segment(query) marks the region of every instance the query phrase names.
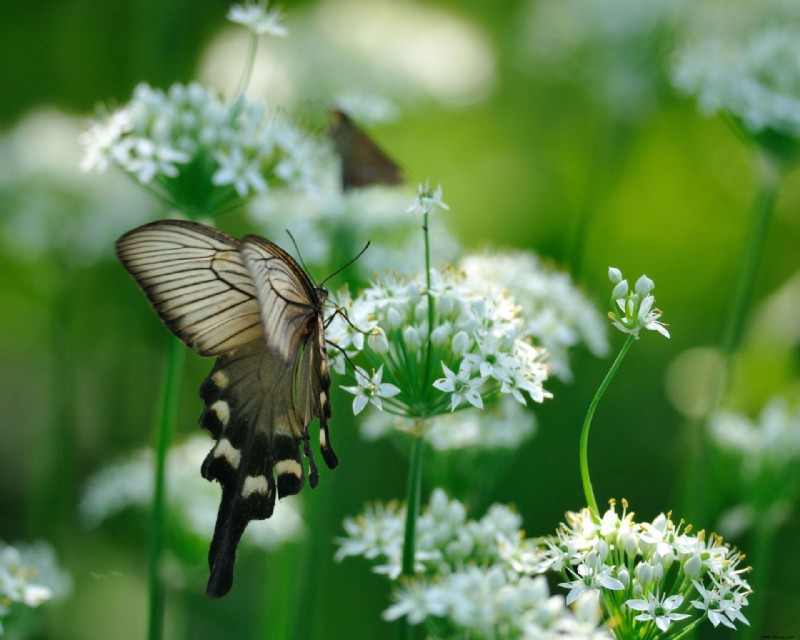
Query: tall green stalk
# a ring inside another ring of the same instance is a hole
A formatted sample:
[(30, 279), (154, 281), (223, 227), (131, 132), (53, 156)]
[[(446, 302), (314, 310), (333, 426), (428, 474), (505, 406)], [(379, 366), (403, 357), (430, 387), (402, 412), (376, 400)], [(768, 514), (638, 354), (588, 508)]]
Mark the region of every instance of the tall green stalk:
[(765, 157), (758, 157), (761, 161), (760, 183), (753, 207), (753, 213), (745, 239), (731, 307), (722, 330), (721, 348), (723, 360), (712, 379), (708, 409), (702, 416), (688, 423), (693, 453), (687, 463), (684, 488), (687, 515), (696, 521), (705, 521), (707, 517), (709, 490), (706, 470), (708, 453), (705, 438), (704, 427), (710, 414), (722, 405), (732, 374), (734, 358), (740, 344), (745, 323), (752, 300), (755, 282), (762, 257), (769, 224), (773, 215), (778, 195), (781, 175), (777, 166)]
[(601, 399), (619, 367), (624, 357), (635, 339), (633, 335), (629, 336), (604, 379), (590, 404), (583, 426), (580, 441), (580, 470), (583, 488), (588, 507), (596, 514), (600, 513), (598, 508), (590, 478), (588, 459), (588, 440), (590, 428), (594, 413)]
[(185, 347), (177, 338), (171, 337), (167, 351), (161, 391), (161, 402), (156, 425), (155, 470), (148, 563), (149, 585), (149, 607), (148, 640), (160, 640), (163, 636), (164, 602), (164, 591), (161, 576), (163, 553), (165, 544), (166, 514), (166, 459), (178, 413), (179, 403), (179, 394), (185, 356)]

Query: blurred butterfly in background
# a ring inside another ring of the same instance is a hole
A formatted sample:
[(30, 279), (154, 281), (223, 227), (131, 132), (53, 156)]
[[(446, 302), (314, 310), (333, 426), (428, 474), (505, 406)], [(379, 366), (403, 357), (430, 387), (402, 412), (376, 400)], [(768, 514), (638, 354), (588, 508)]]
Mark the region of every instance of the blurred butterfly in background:
[(341, 159), (342, 171), (342, 186), (344, 190), (378, 184), (396, 185), (403, 183), (403, 174), (401, 168), (365, 133), (359, 128), (347, 114), (339, 110), (332, 110), (329, 114), (329, 134)]
[(210, 576), (205, 593), (212, 598), (225, 596), (232, 587), (236, 548), (249, 521), (271, 517), (276, 499), (299, 493), (305, 483), (305, 474), (300, 449), (308, 460), (310, 485), (315, 488), (320, 478), (309, 445), (308, 425), (315, 417), (320, 421), (320, 450), (329, 469), (339, 464), (329, 440), (328, 421), (331, 416), (329, 393), (331, 383), (324, 334), (323, 307), (328, 296), (324, 286), (315, 286), (307, 274), (287, 252), (265, 238), (249, 235), (240, 240), (208, 226), (188, 221), (166, 220), (146, 224), (123, 235), (116, 243), (117, 256), (138, 284), (163, 322), (184, 344), (202, 356), (219, 358), (199, 390), (205, 407), (199, 422), (217, 441), (200, 468), (204, 478), (222, 485), (222, 497), (209, 554)]

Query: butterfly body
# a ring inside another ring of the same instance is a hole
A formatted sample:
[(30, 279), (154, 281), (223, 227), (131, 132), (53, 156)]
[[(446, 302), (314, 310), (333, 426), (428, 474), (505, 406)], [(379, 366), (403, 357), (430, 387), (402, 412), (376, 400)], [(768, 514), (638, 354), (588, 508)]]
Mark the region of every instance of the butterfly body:
[(319, 474), (309, 447), (308, 427), (315, 417), (319, 420), (321, 453), (330, 469), (339, 463), (330, 445), (328, 422), (331, 416), (329, 393), (331, 383), (325, 346), (323, 312), (328, 291), (315, 285), (289, 254), (267, 239), (249, 235), (240, 241), (215, 229), (192, 222), (163, 220), (135, 229), (117, 240), (117, 254), (168, 328), (188, 346), (202, 356), (218, 356), (214, 367), (199, 389), (205, 407), (199, 423), (217, 441), (200, 468), (204, 478), (222, 485), (222, 498), (209, 554), (210, 577), (206, 592), (211, 598), (225, 595), (232, 586), (236, 547), (249, 521), (271, 517), (276, 499), (298, 493), (306, 482), (302, 453), (308, 461), (310, 485), (316, 486)]

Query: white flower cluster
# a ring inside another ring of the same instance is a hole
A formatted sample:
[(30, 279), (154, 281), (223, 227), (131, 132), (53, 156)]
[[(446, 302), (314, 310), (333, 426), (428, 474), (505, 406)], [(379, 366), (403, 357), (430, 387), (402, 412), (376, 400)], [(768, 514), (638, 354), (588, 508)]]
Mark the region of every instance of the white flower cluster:
[(17, 544), (13, 546), (0, 541), (0, 636), (4, 631), (2, 619), (10, 615), (15, 607), (21, 605), (34, 608), (54, 598), (64, 597), (71, 587), (71, 581), (68, 575), (59, 569), (53, 549), (48, 544), (41, 542), (30, 544)]
[[(427, 620), (444, 627), (440, 635), (448, 637), (459, 630), (472, 636), (520, 638), (609, 638), (606, 632), (598, 630), (599, 614), (596, 599), (583, 599), (573, 612), (565, 606), (562, 597), (550, 597), (545, 580), (521, 575), (500, 563), (500, 540), (521, 538), (520, 516), (506, 506), (495, 504), (481, 520), (468, 520), (465, 506), (457, 500), (450, 500), (440, 488), (431, 494), (430, 504), (417, 519), (416, 576), (394, 592), (395, 602), (383, 614), (389, 620), (405, 617), (414, 625)], [(400, 575), (406, 509), (395, 503), (379, 504), (367, 508), (362, 515), (344, 522), (347, 537), (340, 539), (337, 561), (349, 556), (362, 556), (378, 562), (374, 570), (396, 581)]]
[(129, 104), (100, 121), (94, 122), (80, 138), (86, 153), (81, 167), (85, 170), (105, 171), (109, 164), (117, 165), (146, 185), (158, 185), (175, 206), (194, 214), (210, 215), (235, 199), (266, 191), (269, 181), (307, 186), (315, 183), (317, 163), (322, 154), (322, 147), (291, 125), (281, 113), (267, 107), (263, 101), (247, 101), (243, 96), (228, 104), (198, 82), (185, 85), (174, 83), (167, 92), (142, 84), (138, 85)]
[(242, 4), (233, 4), (227, 14), (227, 18), (231, 21), (245, 26), (257, 36), (268, 35), (279, 37), (285, 37), (288, 33), (287, 28), (281, 23), (282, 15), (279, 9), (267, 9), (268, 3), (264, 0), (257, 3), (249, 0)]
[[(175, 520), (195, 536), (206, 538), (213, 530), (219, 503), (218, 487), (203, 479), (200, 473), (200, 466), (209, 449), (209, 438), (198, 434), (169, 450), (166, 462), (167, 495), (170, 502), (170, 512), (175, 515)], [(151, 505), (154, 479), (153, 452), (148, 448), (136, 452), (124, 461), (106, 467), (89, 478), (79, 506), (79, 514), (86, 525), (95, 526), (123, 511), (132, 508), (147, 509)], [(298, 501), (284, 501), (276, 503), (274, 515), (270, 519), (251, 522), (243, 535), (242, 543), (264, 549), (271, 549), (302, 534), (302, 519), (297, 510)]]
[(724, 112), (738, 119), (749, 133), (757, 134), (769, 129), (796, 138), (800, 136), (800, 29), (797, 24), (767, 27), (736, 38), (717, 38), (701, 40), (684, 48), (677, 57), (673, 72), (673, 81), (678, 89), (697, 97), (700, 108), (707, 113)]
[(566, 581), (559, 585), (568, 589), (568, 603), (588, 592), (597, 593), (608, 618), (616, 621), (612, 627), (617, 638), (643, 637), (643, 625), (654, 625), (661, 633), (660, 638), (677, 637), (707, 617), (716, 628), (719, 624), (734, 629), (736, 623), (748, 624), (741, 610), (747, 604), (750, 587), (742, 575), (750, 569), (738, 567), (743, 556), (715, 534), (708, 536), (702, 530), (696, 535), (691, 534), (691, 526), (675, 525), (668, 515), (661, 514), (651, 522), (635, 523), (624, 499), (622, 515), (617, 514), (614, 502), (601, 519), (587, 508), (578, 513), (567, 512), (567, 523), (561, 526), (554, 537), (519, 542), (509, 538), (503, 545), (502, 553), (514, 570), (526, 574), (539, 574), (549, 571), (559, 571)]
[(666, 337), (671, 337), (665, 325), (659, 319), (663, 313), (658, 309), (654, 308), (655, 299), (651, 292), (655, 286), (652, 280), (643, 275), (637, 280), (634, 291), (630, 291), (628, 284), (618, 269), (610, 267), (608, 271), (609, 278), (614, 285), (611, 296), (611, 305), (612, 309), (609, 313), (609, 317), (616, 328), (623, 332), (631, 335), (638, 339), (641, 328), (657, 331)]
[(572, 281), (569, 275), (547, 265), (534, 253), (527, 251), (508, 251), (467, 256), (459, 264), (473, 287), (485, 290), (491, 297), (505, 290), (521, 308), (521, 315), (525, 319), (527, 333), (547, 350), (553, 374), (565, 380), (573, 379), (568, 359), (569, 350), (583, 343), (595, 356), (606, 356), (609, 350), (606, 323), (602, 315), (587, 297)]
[(82, 173), (77, 169), (81, 156), (75, 141), (84, 126), (80, 119), (50, 107), (33, 109), (10, 130), (0, 136), (0, 233), (4, 238), (4, 251), (10, 252), (23, 261), (42, 260), (58, 261), (59, 267), (88, 264), (113, 255), (114, 240), (127, 230), (152, 218), (155, 210), (153, 199), (121, 174), (103, 178)]
[[(424, 436), (426, 441), (435, 450), (442, 452), (470, 448), (487, 450), (496, 449), (515, 449), (534, 434), (536, 427), (535, 415), (507, 395), (485, 411), (438, 415), (427, 423)], [(413, 421), (397, 416), (388, 415), (384, 412), (371, 412), (361, 423), (361, 432), (366, 439), (373, 440), (390, 435), (394, 431), (412, 431), (414, 427)]]
[[(345, 291), (338, 297), (343, 313), (333, 319), (326, 335), (340, 350), (330, 349), (335, 369), (343, 373), (346, 361), (341, 351), (364, 368), (377, 372), (381, 366), (383, 379), (401, 391), (383, 401), (383, 408), (398, 415), (415, 418), (428, 418), (468, 406), (482, 408), (485, 400), (493, 400), (507, 393), (523, 404), (527, 403), (523, 393), (537, 403), (552, 395), (542, 389), (549, 372), (544, 349), (531, 345), (517, 307), (508, 295), (491, 296), (473, 288), (463, 274), (449, 268), (440, 271), (432, 270), (429, 296), (423, 277), (407, 278), (391, 275), (380, 278), (352, 301)], [(356, 403), (361, 406), (359, 386), (372, 397), (377, 396), (373, 378), (371, 374), (356, 375)]]
[(800, 408), (791, 409), (784, 398), (774, 398), (764, 407), (756, 422), (745, 416), (726, 411), (717, 411), (710, 417), (708, 425), (709, 433), (720, 457), (725, 481), (732, 485), (736, 494), (745, 504), (745, 509), (733, 510), (726, 519), (730, 525), (736, 522), (735, 515), (742, 516), (758, 513), (762, 518), (767, 514), (780, 518), (788, 516), (784, 511), (794, 503), (800, 490)]

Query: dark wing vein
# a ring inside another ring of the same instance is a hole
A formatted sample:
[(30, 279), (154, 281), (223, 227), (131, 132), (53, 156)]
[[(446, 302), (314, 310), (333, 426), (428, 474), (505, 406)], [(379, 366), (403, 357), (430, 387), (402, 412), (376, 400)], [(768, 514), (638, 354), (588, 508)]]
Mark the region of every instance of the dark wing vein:
[(162, 321), (188, 346), (204, 356), (221, 355), (261, 337), (260, 312), (252, 279), (239, 254), (239, 240), (210, 227), (191, 222), (167, 220), (149, 224), (125, 234), (117, 243), (117, 255), (140, 286)]

